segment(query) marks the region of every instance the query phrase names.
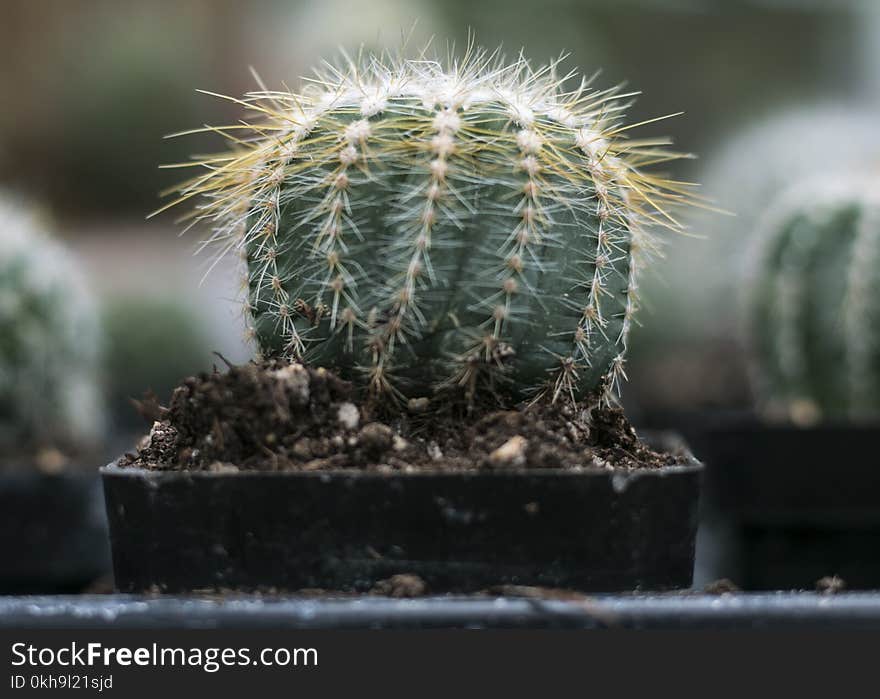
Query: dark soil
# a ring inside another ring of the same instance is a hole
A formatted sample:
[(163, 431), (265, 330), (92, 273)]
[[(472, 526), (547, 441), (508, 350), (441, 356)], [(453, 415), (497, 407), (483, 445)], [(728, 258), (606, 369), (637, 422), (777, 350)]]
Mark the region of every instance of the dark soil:
[(580, 405), (539, 403), (513, 410), (458, 410), (437, 400), (415, 399), (390, 418), (380, 419), (376, 411), (357, 401), (353, 387), (330, 372), (276, 360), (261, 363), (251, 363), (186, 379), (174, 392), (169, 406), (144, 405), (141, 410), (155, 420), (150, 434), (142, 441), (137, 454), (125, 455), (119, 465), (164, 470), (249, 470), (304, 471), (335, 469), (364, 469), (382, 471), (508, 469), (656, 468), (680, 461), (681, 455), (657, 452), (642, 442), (618, 408), (586, 408)]

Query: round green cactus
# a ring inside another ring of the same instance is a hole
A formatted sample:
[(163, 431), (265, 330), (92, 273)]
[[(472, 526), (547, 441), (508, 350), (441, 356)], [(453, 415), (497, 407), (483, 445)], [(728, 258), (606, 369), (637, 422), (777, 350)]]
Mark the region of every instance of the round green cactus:
[(98, 377), (98, 359), (101, 342), (95, 306), (74, 259), (68, 252), (44, 233), (36, 216), (10, 201), (0, 197), (0, 359), (0, 448), (18, 447), (65, 446), (74, 448), (92, 446), (104, 423)]
[(880, 414), (880, 186), (875, 182), (846, 182), (830, 188), (826, 182), (807, 182), (788, 191), (771, 207), (759, 229), (754, 252), (749, 258), (750, 279), (747, 284), (746, 317), (753, 350), (756, 387), (766, 408), (806, 421), (822, 418), (862, 418)]
[(368, 58), (336, 68), (328, 67), (300, 94), (266, 91), (247, 95), (240, 101), (259, 121), (220, 130), (234, 142), (233, 152), (200, 162), (209, 172), (182, 185), (178, 201), (201, 198), (194, 217), (212, 222), (214, 240), (224, 251), (239, 250), (244, 258), (250, 331), (263, 354), (281, 354), (333, 367), (352, 377), (362, 372), (372, 393), (428, 397), (444, 387), (461, 387), (470, 400), (480, 391), (519, 399), (543, 390), (577, 397), (596, 390), (608, 392), (623, 378), (628, 333), (638, 306), (638, 273), (651, 243), (644, 226), (653, 222), (678, 227), (663, 206), (685, 199), (681, 186), (644, 173), (642, 166), (675, 158), (657, 140), (629, 141), (621, 121), (624, 94), (591, 89), (586, 82), (565, 92), (554, 65), (535, 71), (522, 59), (510, 66), (475, 50), (446, 69), (435, 61)]

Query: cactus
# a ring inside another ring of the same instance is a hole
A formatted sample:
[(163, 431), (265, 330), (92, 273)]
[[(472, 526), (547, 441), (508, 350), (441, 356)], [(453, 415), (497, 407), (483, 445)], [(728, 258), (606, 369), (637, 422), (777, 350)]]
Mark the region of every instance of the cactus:
[(628, 97), (615, 89), (596, 91), (583, 79), (573, 91), (565, 91), (555, 63), (535, 71), (523, 58), (508, 66), (498, 56), (471, 49), (464, 60), (435, 61), (370, 56), (327, 67), (300, 93), (262, 90), (238, 100), (258, 120), (218, 130), (234, 144), (232, 152), (196, 162), (209, 171), (181, 185), (174, 204), (195, 198), (201, 203), (191, 216), (214, 227), (209, 241), (244, 255), (249, 332), (264, 355), (282, 355), (334, 367), (347, 376), (362, 377), (372, 395), (424, 397), (458, 387), (471, 403), (477, 395), (518, 399), (549, 393), (576, 399), (593, 392), (610, 397), (624, 377), (628, 334), (638, 307), (638, 274), (653, 244), (645, 225), (679, 226), (667, 208), (688, 198), (686, 186), (644, 172), (644, 166), (677, 158), (657, 139), (629, 140), (621, 115)]
[(56, 446), (83, 448), (91, 446), (100, 434), (103, 419), (98, 378), (98, 359), (101, 341), (95, 306), (74, 260), (68, 252), (45, 234), (36, 216), (9, 199), (0, 198), (0, 451), (21, 448)]
[(880, 414), (880, 183), (868, 180), (850, 180), (830, 187), (827, 181), (802, 183), (787, 191), (768, 211), (760, 226), (749, 261), (745, 319), (753, 351), (755, 384), (764, 407), (771, 412), (784, 412), (797, 421), (812, 422), (823, 417), (863, 419)]
[[(663, 259), (642, 279), (641, 290), (652, 302), (642, 317), (644, 326), (635, 337), (639, 353), (649, 354), (647, 345), (679, 346), (684, 353), (695, 347), (693, 362), (706, 357), (700, 345), (736, 345), (739, 336), (738, 303), (730, 303), (738, 294), (740, 264), (731, 264), (731, 260), (741, 260), (762, 213), (793, 184), (811, 178), (815, 172), (815, 157), (803, 143), (834, 143), (822, 157), (822, 173), (828, 179), (851, 174), (865, 175), (880, 171), (880, 131), (876, 128), (877, 116), (873, 110), (837, 102), (802, 105), (760, 118), (721, 142), (696, 171), (703, 192), (722, 209), (734, 215), (720, 215), (691, 208), (684, 222), (706, 237), (696, 242), (682, 236), (671, 237)], [(735, 388), (732, 395), (717, 391), (718, 400), (737, 401), (739, 393)], [(640, 362), (641, 358), (633, 357), (632, 363)]]

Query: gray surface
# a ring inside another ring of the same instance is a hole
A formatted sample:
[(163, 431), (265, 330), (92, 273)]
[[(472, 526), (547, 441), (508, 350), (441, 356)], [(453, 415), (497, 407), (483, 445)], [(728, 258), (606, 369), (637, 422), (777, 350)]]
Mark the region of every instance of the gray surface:
[(343, 598), (312, 598), (292, 597), (266, 598), (234, 596), (212, 598), (154, 597), (122, 595), (15, 597), (0, 598), (0, 628), (150, 628), (167, 627), (190, 628), (497, 628), (519, 627), (628, 628), (787, 628), (809, 626), (880, 629), (880, 593), (856, 593), (832, 595), (805, 593), (734, 594), (718, 596), (688, 594), (595, 596), (574, 602), (505, 597), (442, 597), (401, 600), (377, 597)]

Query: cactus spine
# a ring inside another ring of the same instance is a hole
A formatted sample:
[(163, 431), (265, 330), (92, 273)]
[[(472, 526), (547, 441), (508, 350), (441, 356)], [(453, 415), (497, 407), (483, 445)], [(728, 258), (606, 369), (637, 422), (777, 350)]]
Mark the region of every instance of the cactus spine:
[(103, 415), (98, 378), (98, 357), (102, 343), (95, 306), (73, 257), (43, 232), (36, 216), (9, 200), (0, 197), (0, 448), (38, 448), (52, 445), (73, 448), (92, 446), (102, 429)]
[(596, 91), (585, 80), (573, 91), (564, 91), (554, 64), (536, 71), (523, 59), (507, 66), (495, 55), (472, 50), (463, 61), (450, 60), (448, 70), (436, 61), (370, 57), (324, 69), (302, 93), (261, 91), (238, 100), (258, 121), (218, 130), (233, 142), (232, 152), (195, 163), (209, 170), (181, 186), (178, 201), (200, 198), (194, 218), (212, 223), (212, 240), (224, 251), (239, 250), (245, 260), (249, 331), (263, 354), (281, 354), (333, 366), (352, 376), (361, 369), (373, 394), (424, 396), (455, 385), (471, 400), (480, 392), (521, 398), (543, 389), (574, 398), (600, 388), (608, 393), (623, 378), (628, 333), (638, 306), (638, 273), (651, 243), (643, 228), (648, 222), (678, 227), (663, 206), (685, 199), (683, 186), (647, 175), (641, 167), (679, 157), (662, 149), (663, 140), (626, 140), (621, 118), (625, 96), (614, 90)]
[(865, 418), (880, 413), (880, 186), (874, 181), (847, 182), (830, 189), (826, 183), (810, 182), (792, 188), (771, 209), (760, 227), (751, 263), (752, 282), (747, 285), (746, 317), (755, 361), (754, 365), (757, 390), (767, 407), (807, 421), (821, 418)]

